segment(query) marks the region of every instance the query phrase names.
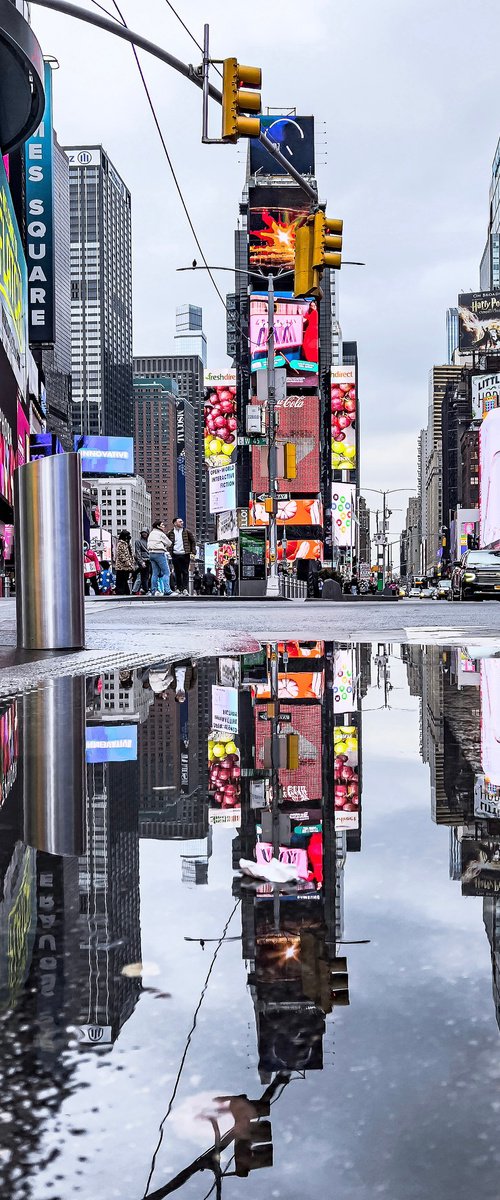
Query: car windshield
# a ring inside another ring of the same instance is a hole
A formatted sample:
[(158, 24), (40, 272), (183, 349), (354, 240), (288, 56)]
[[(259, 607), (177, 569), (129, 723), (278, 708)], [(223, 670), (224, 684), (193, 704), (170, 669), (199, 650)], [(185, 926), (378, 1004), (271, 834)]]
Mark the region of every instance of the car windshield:
[(467, 559), (467, 567), (486, 567), (490, 566), (500, 568), (500, 551), (490, 550), (482, 550), (470, 554)]
[(441, 580), (439, 586), (442, 589), (447, 589), (451, 587), (451, 581), (449, 580)]

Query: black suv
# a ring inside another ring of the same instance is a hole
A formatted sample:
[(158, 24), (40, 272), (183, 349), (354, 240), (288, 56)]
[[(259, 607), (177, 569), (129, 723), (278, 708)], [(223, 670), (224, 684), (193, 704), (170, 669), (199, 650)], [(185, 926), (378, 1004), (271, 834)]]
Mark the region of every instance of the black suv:
[(451, 600), (458, 600), (479, 599), (483, 597), (487, 597), (500, 599), (500, 550), (470, 550), (466, 552), (461, 563), (455, 566), (451, 579)]

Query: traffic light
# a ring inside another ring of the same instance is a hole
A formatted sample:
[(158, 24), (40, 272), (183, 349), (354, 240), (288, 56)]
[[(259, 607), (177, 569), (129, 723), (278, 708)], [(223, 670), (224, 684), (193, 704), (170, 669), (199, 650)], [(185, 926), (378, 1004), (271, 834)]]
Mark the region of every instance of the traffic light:
[(296, 444), (292, 442), (288, 442), (283, 444), (283, 478), (287, 480), (292, 480), (296, 478), (297, 474), (297, 451)]
[(246, 1177), (251, 1170), (272, 1167), (273, 1163), (272, 1131), (270, 1121), (262, 1118), (268, 1118), (270, 1111), (270, 1102), (266, 1100), (251, 1101), (244, 1095), (226, 1098), (229, 1110), (234, 1119), (235, 1125), (234, 1156), (236, 1176)]
[(322, 270), (325, 266), (334, 269), (341, 269), (341, 257), (343, 221), (339, 219), (328, 219), (322, 211), (318, 211), (314, 216), (313, 259), (313, 267)]
[(319, 210), (307, 218), (304, 224), (296, 229), (295, 246), (295, 269), (294, 296), (305, 296), (309, 295), (320, 296), (321, 292), (320, 285), (322, 271), (327, 267), (340, 270), (341, 259), (343, 220), (326, 218), (323, 211)]
[[(254, 90), (261, 87), (262, 73), (260, 68), (240, 65), (235, 57), (223, 60), (222, 136), (222, 140), (229, 142), (236, 143), (239, 137), (260, 137), (260, 118), (240, 115), (246, 113), (261, 113), (261, 92)], [(240, 86), (247, 84), (247, 88)]]
[(334, 1006), (349, 1005), (347, 961), (345, 957), (328, 958), (326, 947), (319, 931), (301, 930), (301, 953), (302, 987), (305, 995), (315, 1003), (326, 1014), (331, 1012)]

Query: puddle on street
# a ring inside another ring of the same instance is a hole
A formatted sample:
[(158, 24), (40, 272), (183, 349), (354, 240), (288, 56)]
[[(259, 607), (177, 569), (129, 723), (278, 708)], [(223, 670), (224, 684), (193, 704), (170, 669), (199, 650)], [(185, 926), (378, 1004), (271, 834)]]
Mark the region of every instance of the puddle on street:
[(115, 670), (87, 678), (56, 678), (0, 707), (0, 1194), (14, 1200), (159, 1199), (178, 1192), (187, 1200), (334, 1197), (340, 1200), (462, 1200), (498, 1196), (500, 1083), (500, 713), (500, 657), (472, 658), (466, 648), (280, 642), (240, 657), (162, 662), (138, 671)]

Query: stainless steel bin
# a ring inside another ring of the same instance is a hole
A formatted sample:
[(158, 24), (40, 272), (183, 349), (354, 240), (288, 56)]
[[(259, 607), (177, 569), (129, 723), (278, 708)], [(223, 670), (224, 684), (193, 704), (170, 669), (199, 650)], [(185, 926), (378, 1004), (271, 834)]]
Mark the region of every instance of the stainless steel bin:
[(83, 531), (81, 461), (78, 453), (65, 453), (39, 459), (22, 466), (15, 471), (15, 519), (17, 642), (20, 649), (81, 649), (85, 644), (84, 588), (83, 575)]

